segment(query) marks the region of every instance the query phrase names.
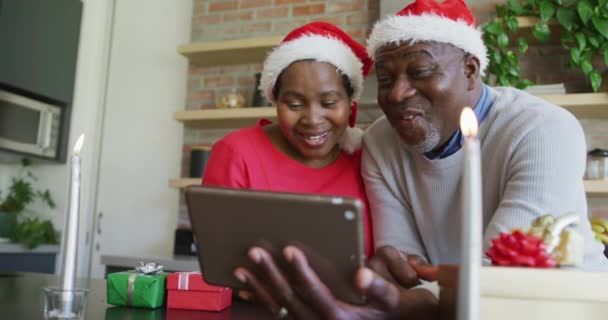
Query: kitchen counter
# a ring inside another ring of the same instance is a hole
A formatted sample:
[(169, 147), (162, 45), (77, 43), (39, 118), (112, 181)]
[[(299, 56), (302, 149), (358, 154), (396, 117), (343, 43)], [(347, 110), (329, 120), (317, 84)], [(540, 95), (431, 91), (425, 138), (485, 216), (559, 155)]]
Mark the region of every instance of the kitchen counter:
[(52, 273), (55, 271), (56, 259), (59, 249), (59, 245), (41, 245), (36, 248), (31, 250), (26, 248), (21, 244), (17, 243), (0, 243), (0, 271), (5, 272), (14, 272), (18, 271), (27, 272)]
[(58, 253), (59, 249), (59, 245), (41, 245), (34, 249), (29, 249), (25, 248), (22, 244), (18, 243), (0, 243), (0, 254), (12, 254), (16, 253), (35, 254), (39, 254)]

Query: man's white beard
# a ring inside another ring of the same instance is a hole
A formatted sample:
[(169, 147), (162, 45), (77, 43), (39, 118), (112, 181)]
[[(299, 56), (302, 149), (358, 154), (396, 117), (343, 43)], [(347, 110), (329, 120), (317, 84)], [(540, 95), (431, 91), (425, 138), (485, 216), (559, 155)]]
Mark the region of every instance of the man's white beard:
[(431, 123), (427, 131), (425, 139), (419, 143), (414, 145), (405, 143), (407, 142), (402, 141), (404, 148), (412, 153), (422, 154), (430, 151), (437, 147), (440, 141), (440, 136), (438, 128)]

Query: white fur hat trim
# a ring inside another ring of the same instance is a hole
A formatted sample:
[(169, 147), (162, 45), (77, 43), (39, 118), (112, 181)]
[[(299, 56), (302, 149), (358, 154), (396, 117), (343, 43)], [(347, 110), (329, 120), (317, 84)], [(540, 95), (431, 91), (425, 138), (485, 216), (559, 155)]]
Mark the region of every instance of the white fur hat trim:
[(284, 43), (275, 48), (269, 55), (264, 64), (259, 87), (269, 102), (276, 103), (276, 97), (273, 96), (272, 92), (278, 77), (284, 69), (294, 62), (309, 59), (321, 62), (325, 62), (334, 66), (348, 77), (354, 90), (353, 97), (354, 102), (360, 97), (363, 87), (362, 63), (349, 47), (340, 40), (312, 34), (300, 37)]
[(480, 74), (485, 76), (485, 70), (488, 64), (487, 49), (484, 43), (482, 30), (473, 27), (462, 20), (457, 21), (444, 17), (432, 14), (419, 15), (391, 16), (380, 21), (375, 24), (367, 41), (367, 52), (373, 59), (377, 50), (381, 47), (390, 44), (398, 44), (403, 41), (410, 41), (414, 43), (421, 41), (432, 41), (451, 44), (463, 50), (476, 56), (480, 62)]

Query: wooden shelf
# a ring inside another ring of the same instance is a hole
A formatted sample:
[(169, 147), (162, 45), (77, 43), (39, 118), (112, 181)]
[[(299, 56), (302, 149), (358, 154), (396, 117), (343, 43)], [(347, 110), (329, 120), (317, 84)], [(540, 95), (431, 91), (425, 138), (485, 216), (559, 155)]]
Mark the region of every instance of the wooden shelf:
[(186, 187), (190, 185), (200, 185), (202, 180), (201, 178), (184, 178), (180, 179), (173, 179), (169, 180), (169, 186), (172, 188), (177, 188), (181, 189)]
[(563, 107), (573, 113), (576, 117), (583, 118), (592, 118), (597, 119), (599, 118), (608, 119), (608, 93), (579, 93), (575, 94), (545, 95), (538, 96), (550, 102)]
[[(259, 118), (267, 118), (272, 121), (276, 119), (276, 112), (274, 107), (248, 107), (250, 108), (228, 109), (217, 109), (187, 110), (174, 113), (174, 119), (181, 122), (190, 127), (206, 129), (229, 128), (239, 128), (255, 124)], [(608, 119), (608, 93), (580, 93), (576, 94), (552, 95), (546, 95), (538, 96), (550, 102), (565, 108), (580, 118), (592, 118), (596, 119), (601, 118)], [(377, 106), (362, 106), (361, 112), (368, 111), (378, 116), (382, 114), (380, 110)], [(369, 119), (365, 122), (371, 122), (375, 119)]]
[(227, 109), (212, 109), (190, 110), (182, 111), (174, 113), (174, 119), (178, 121), (183, 122), (186, 126), (203, 129), (232, 128), (239, 128), (255, 124), (259, 118), (266, 118), (272, 121), (276, 119), (276, 112), (274, 107), (247, 107), (249, 108)]
[[(587, 196), (592, 197), (597, 197), (608, 196), (608, 180), (585, 180), (584, 183)], [(180, 179), (171, 179), (169, 182), (169, 186), (173, 188), (184, 188), (190, 185), (197, 185), (201, 184), (201, 178), (184, 178)]]
[[(193, 43), (185, 44), (178, 47), (178, 52), (189, 59), (190, 63), (203, 67), (255, 63), (260, 63), (265, 59), (268, 52), (282, 42), (283, 36), (270, 36), (266, 37), (249, 38), (232, 40)], [(520, 29), (531, 29), (540, 19), (532, 17), (517, 17), (518, 23)], [(548, 24), (553, 25), (558, 24), (552, 20)]]
[(196, 43), (182, 45), (178, 47), (178, 52), (188, 58), (191, 63), (202, 67), (206, 67), (222, 65), (228, 65), (258, 63), (264, 61), (269, 50), (281, 43), (283, 36), (274, 36), (272, 37), (248, 38), (244, 39)]
[(608, 196), (608, 180), (585, 180), (584, 182), (587, 195), (587, 196), (592, 197), (603, 197)]

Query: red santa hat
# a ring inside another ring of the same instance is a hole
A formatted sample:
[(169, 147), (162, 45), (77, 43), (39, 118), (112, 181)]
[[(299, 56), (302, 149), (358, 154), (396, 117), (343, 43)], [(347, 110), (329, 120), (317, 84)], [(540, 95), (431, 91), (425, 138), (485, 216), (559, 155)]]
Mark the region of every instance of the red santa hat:
[(369, 72), (373, 62), (366, 51), (365, 47), (353, 39), (346, 33), (334, 25), (326, 22), (311, 22), (292, 31), (285, 37), (280, 45), (271, 51), (264, 63), (261, 75), (259, 88), (267, 99), (275, 105), (277, 97), (273, 95), (273, 89), (281, 72), (294, 62), (308, 59), (320, 62), (325, 62), (334, 66), (342, 73), (347, 76), (353, 89), (352, 106), (351, 114), (349, 118), (349, 124), (351, 128), (347, 129), (340, 143), (342, 149), (351, 153), (361, 147), (361, 129), (354, 128), (357, 111), (357, 102), (363, 90), (363, 81)]
[(403, 41), (409, 41), (413, 43), (421, 41), (431, 41), (451, 44), (477, 57), (480, 63), (480, 72), (483, 77), (488, 64), (487, 49), (483, 40), (483, 33), (476, 25), (474, 16), (463, 0), (449, 0), (439, 3), (434, 0), (418, 0), (408, 5), (395, 15), (387, 17), (376, 23), (367, 41), (367, 49), (370, 56), (374, 57), (376, 50), (385, 45), (392, 44), (398, 44)]

